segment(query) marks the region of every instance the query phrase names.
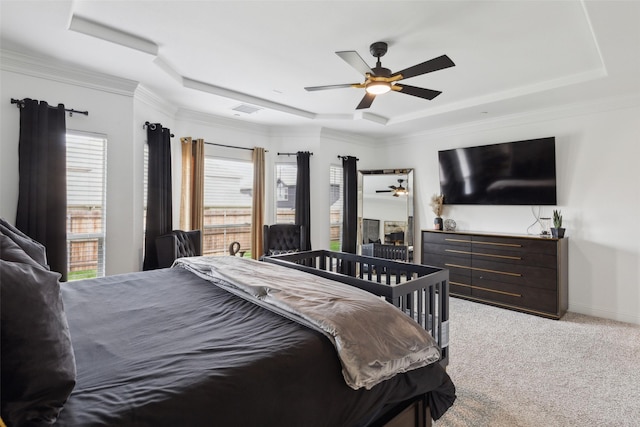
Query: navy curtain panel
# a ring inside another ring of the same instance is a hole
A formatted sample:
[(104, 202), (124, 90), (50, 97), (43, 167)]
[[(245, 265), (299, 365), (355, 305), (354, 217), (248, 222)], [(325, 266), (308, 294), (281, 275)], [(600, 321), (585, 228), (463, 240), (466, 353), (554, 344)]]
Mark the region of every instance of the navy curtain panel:
[(163, 127), (159, 124), (147, 124), (148, 162), (148, 177), (145, 241), (145, 255), (143, 265), (143, 270), (152, 270), (159, 268), (155, 239), (160, 236), (169, 233), (172, 229), (172, 190), (171, 167), (171, 133), (169, 129)]
[(46, 247), (48, 264), (51, 270), (62, 274), (62, 282), (67, 280), (66, 212), (67, 208), (66, 169), (66, 133), (65, 108), (63, 104), (51, 108), (46, 102), (28, 99), (24, 99), (20, 104), (19, 165), (19, 191), (16, 220), (17, 228)]
[(295, 223), (299, 225), (305, 225), (307, 247), (301, 250), (311, 250), (310, 229), (310, 165), (310, 152), (297, 152), (297, 169), (296, 192), (295, 217)]
[(343, 176), (343, 215), (342, 238), (342, 252), (346, 252), (355, 254), (357, 249), (357, 162), (357, 158), (350, 156), (342, 156)]

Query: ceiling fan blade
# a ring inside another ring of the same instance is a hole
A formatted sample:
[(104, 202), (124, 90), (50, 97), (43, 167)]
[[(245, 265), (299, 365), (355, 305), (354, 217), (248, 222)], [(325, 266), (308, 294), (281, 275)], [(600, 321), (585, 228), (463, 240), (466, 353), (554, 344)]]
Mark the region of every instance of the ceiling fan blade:
[(402, 79), (405, 79), (416, 76), (447, 68), (455, 66), (455, 63), (446, 55), (442, 55), (442, 56), (435, 58), (405, 69), (401, 71), (394, 73), (391, 77), (402, 75)]
[(418, 97), (426, 99), (431, 100), (443, 92), (439, 91), (428, 89), (411, 86), (407, 85), (396, 84), (393, 86), (394, 90), (399, 92)]
[(359, 72), (360, 74), (364, 75), (368, 73), (373, 75), (373, 71), (356, 51), (340, 51), (335, 53), (342, 58), (346, 62)]
[(371, 94), (367, 92), (359, 104), (356, 108), (357, 109), (365, 109), (370, 107), (376, 95), (372, 94)]
[(376, 190), (376, 193), (389, 193), (395, 191), (393, 190)]
[(345, 84), (327, 85), (321, 86), (307, 87), (303, 88), (308, 91), (315, 91), (333, 89), (343, 88), (352, 87), (355, 85), (358, 85), (358, 83), (353, 83), (355, 84)]

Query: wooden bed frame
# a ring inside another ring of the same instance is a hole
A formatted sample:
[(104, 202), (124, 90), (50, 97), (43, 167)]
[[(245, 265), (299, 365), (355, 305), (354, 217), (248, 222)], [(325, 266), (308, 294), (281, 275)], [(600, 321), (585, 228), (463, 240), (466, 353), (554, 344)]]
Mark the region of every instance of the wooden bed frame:
[(416, 398), (396, 405), (387, 411), (366, 427), (432, 427), (432, 421), (428, 405), (423, 395)]
[[(441, 350), (441, 366), (447, 367), (449, 359), (449, 335), (448, 331), (449, 305), (449, 271), (445, 269), (380, 258), (323, 250), (316, 250), (277, 255), (263, 258), (264, 261), (296, 269), (351, 285), (383, 297), (410, 316), (434, 337)], [(426, 427), (432, 425), (428, 405), (425, 396), (418, 396), (391, 408), (379, 417), (369, 427)]]

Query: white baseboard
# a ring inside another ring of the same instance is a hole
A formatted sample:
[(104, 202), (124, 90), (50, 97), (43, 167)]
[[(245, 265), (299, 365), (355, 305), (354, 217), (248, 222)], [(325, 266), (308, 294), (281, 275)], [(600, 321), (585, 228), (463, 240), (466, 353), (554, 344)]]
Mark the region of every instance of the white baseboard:
[(597, 317), (618, 321), (640, 325), (640, 314), (636, 313), (625, 313), (603, 309), (596, 308), (579, 304), (569, 304), (568, 311), (581, 314)]

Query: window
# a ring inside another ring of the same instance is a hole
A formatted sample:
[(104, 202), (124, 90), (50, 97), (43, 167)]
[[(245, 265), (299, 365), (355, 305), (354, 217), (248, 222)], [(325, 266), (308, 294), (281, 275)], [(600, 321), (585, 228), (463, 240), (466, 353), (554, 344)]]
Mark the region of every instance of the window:
[(297, 172), (297, 163), (276, 163), (276, 180), (275, 184), (276, 192), (276, 213), (275, 217), (276, 223), (295, 223), (296, 190)]
[(235, 241), (239, 242), (242, 250), (246, 250), (245, 257), (251, 257), (251, 225), (253, 181), (253, 165), (250, 161), (221, 158), (205, 156), (204, 209), (203, 255), (223, 255), (228, 254), (229, 245)]
[(335, 251), (341, 251), (342, 228), (343, 222), (343, 170), (341, 166), (331, 165), (330, 168), (330, 230), (330, 250)]
[(105, 233), (106, 219), (105, 215), (106, 195), (106, 138), (100, 135), (81, 133), (68, 133), (66, 137), (67, 151), (67, 236), (68, 280), (74, 280), (104, 276), (105, 244)]

